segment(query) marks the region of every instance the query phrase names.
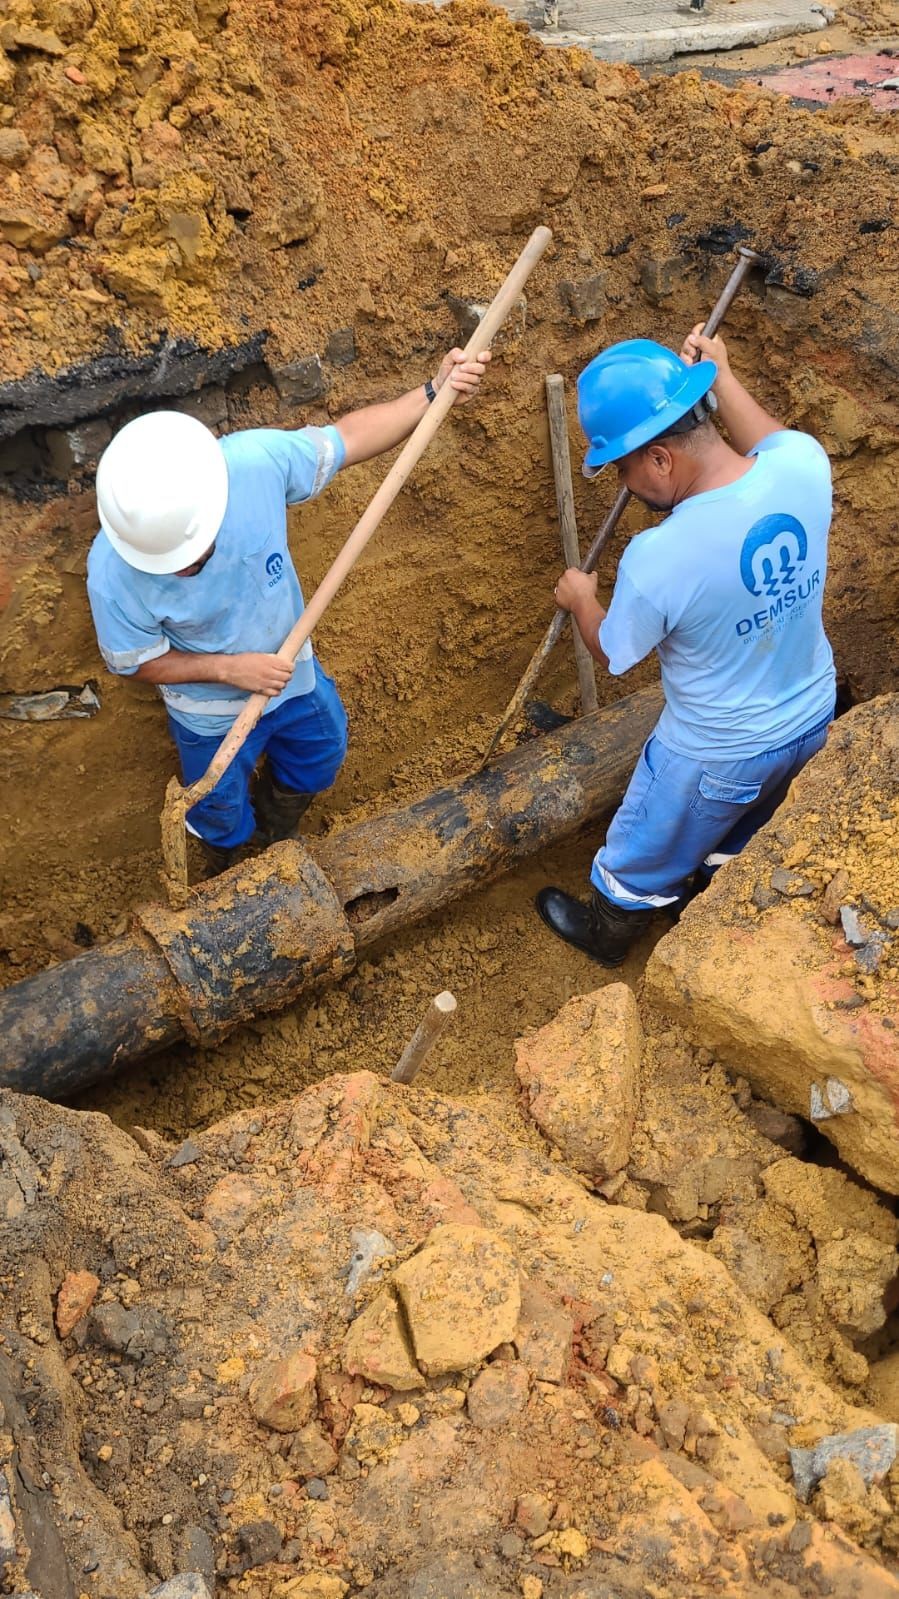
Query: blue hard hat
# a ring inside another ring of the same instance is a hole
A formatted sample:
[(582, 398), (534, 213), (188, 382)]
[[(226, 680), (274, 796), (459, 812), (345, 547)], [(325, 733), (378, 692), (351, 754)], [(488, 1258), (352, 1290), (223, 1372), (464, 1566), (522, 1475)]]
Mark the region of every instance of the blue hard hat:
[(584, 459), (584, 470), (588, 473), (622, 457), (664, 433), (696, 406), (710, 390), (718, 373), (716, 363), (707, 359), (690, 366), (668, 348), (648, 339), (633, 339), (617, 343), (593, 358), (578, 378), (578, 411), (581, 427), (590, 444)]

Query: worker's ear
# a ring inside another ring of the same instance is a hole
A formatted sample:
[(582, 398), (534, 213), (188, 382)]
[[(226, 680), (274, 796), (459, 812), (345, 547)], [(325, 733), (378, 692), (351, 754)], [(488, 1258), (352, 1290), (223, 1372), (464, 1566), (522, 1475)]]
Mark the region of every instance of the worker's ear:
[(664, 444), (652, 443), (647, 448), (646, 455), (652, 465), (660, 474), (669, 475), (673, 466), (673, 454)]

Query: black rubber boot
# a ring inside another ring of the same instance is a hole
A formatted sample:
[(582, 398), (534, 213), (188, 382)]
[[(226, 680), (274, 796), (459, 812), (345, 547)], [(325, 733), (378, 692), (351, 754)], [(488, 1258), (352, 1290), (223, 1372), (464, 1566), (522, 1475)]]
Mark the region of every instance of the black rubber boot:
[(217, 876), (229, 868), (233, 862), (236, 853), (234, 849), (217, 847), (200, 839), (203, 855), (210, 869), (209, 876)]
[(616, 967), (622, 963), (632, 945), (648, 926), (654, 911), (648, 909), (625, 910), (616, 905), (594, 888), (589, 905), (554, 887), (546, 887), (537, 894), (535, 903), (541, 918), (556, 935), (605, 967)]
[(685, 881), (677, 898), (664, 908), (673, 923), (677, 923), (683, 913), (694, 899), (708, 887), (712, 878), (698, 869)]
[(293, 837), (299, 822), (316, 797), (314, 793), (293, 791), (282, 787), (274, 780), (269, 766), (266, 762), (260, 775), (253, 801), (257, 819), (257, 831), (264, 846)]
[(240, 845), (228, 848), (222, 848), (200, 840), (202, 850), (210, 869), (209, 876), (216, 876), (233, 866), (254, 856), (266, 846), (266, 840), (261, 837), (258, 831), (254, 831), (250, 839)]

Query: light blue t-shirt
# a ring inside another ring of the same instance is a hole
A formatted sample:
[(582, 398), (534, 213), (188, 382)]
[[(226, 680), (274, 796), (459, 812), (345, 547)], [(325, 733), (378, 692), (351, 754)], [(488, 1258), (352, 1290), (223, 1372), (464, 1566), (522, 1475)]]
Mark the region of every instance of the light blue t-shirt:
[[(257, 429), (235, 433), (219, 441), (227, 462), (229, 487), (226, 512), (215, 541), (214, 554), (198, 574), (190, 577), (141, 573), (119, 556), (101, 530), (88, 556), (88, 593), (101, 652), (111, 672), (127, 675), (173, 648), (181, 651), (228, 654), (277, 651), (304, 609), (303, 595), (288, 548), (286, 506), (318, 495), (344, 463), (345, 447), (336, 427), (291, 430)], [(189, 729), (209, 736), (226, 733), (248, 698), (248, 692), (226, 684), (200, 682), (159, 685), (169, 714)], [(311, 692), (315, 684), (312, 644), (308, 639), (298, 657), (292, 678), (283, 691), (268, 702), (264, 715), (291, 697)]]
[(811, 729), (832, 710), (836, 686), (833, 659), (821, 618), (832, 502), (830, 463), (822, 447), (807, 434), (780, 430), (763, 439), (750, 454), (754, 464), (736, 483), (687, 498), (664, 522), (635, 536), (622, 557), (609, 610), (598, 635), (614, 675), (626, 672), (655, 648), (659, 657), (666, 704), (655, 733), (673, 752), (693, 758), (741, 759), (777, 748)]

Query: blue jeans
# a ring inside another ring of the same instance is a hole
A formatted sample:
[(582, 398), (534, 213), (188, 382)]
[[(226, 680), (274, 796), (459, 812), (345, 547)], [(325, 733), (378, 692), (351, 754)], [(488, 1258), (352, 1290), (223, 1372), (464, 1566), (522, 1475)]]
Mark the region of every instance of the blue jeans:
[[(187, 812), (187, 829), (217, 848), (233, 848), (247, 841), (254, 831), (255, 818), (250, 798), (250, 781), (258, 761), (265, 752), (275, 783), (296, 792), (317, 793), (334, 783), (347, 749), (347, 717), (335, 683), (315, 659), (315, 690), (292, 698), (262, 716), (229, 767), (210, 794)], [(203, 775), (225, 735), (204, 736), (189, 729), (169, 715), (169, 727), (178, 748), (184, 783), (189, 784)]]
[(592, 865), (591, 882), (605, 897), (624, 908), (661, 907), (676, 902), (693, 872), (700, 867), (709, 874), (738, 853), (780, 806), (794, 777), (825, 742), (832, 713), (811, 730), (789, 744), (743, 760), (727, 762), (710, 760), (699, 762), (672, 752), (654, 735), (647, 741), (626, 793)]

